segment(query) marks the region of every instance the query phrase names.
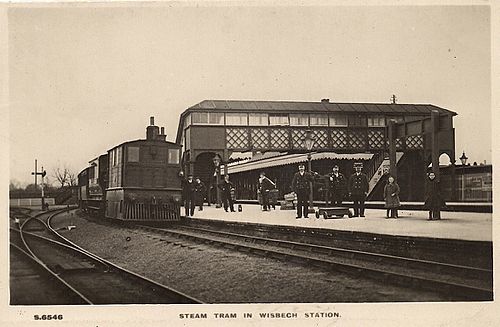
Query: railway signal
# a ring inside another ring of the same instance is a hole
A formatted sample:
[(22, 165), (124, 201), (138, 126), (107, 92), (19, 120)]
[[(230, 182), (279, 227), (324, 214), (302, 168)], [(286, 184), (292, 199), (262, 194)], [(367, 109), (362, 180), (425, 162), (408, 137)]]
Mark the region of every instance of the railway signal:
[(46, 172), (43, 168), (43, 165), (40, 172), (38, 172), (37, 167), (37, 159), (35, 159), (35, 167), (34, 172), (31, 172), (32, 175), (34, 175), (35, 181), (35, 190), (37, 187), (37, 176), (40, 175), (41, 175), (42, 179), (41, 186), (41, 202), (42, 210), (45, 210), (44, 191), (44, 182), (43, 178), (46, 176)]

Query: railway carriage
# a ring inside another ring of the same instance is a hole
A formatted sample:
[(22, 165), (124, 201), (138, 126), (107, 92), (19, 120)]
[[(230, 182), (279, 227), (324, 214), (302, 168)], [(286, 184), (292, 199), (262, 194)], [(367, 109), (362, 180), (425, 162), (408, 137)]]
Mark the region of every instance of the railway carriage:
[(89, 167), (88, 167), (84, 169), (78, 174), (78, 200), (79, 206), (82, 210), (87, 211), (88, 199), (88, 173)]
[(151, 117), (150, 125), (146, 130), (146, 139), (127, 141), (112, 148), (105, 154), (91, 161), (90, 166), (81, 172), (79, 176), (80, 204), (83, 209), (98, 211), (107, 218), (133, 222), (164, 221), (175, 221), (180, 219), (181, 182), (179, 178), (181, 145), (167, 141), (164, 129), (154, 125), (154, 118)]

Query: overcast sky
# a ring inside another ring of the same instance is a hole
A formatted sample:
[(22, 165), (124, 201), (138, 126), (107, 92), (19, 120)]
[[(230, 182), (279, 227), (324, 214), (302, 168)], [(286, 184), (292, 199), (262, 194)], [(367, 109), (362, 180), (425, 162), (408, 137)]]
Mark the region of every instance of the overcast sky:
[(173, 7), (147, 8), (22, 8), (9, 10), (10, 177), (24, 183), (31, 183), (34, 158), (51, 174), (54, 167), (66, 165), (75, 172), (82, 170), (90, 160), (118, 143), (144, 137), (149, 116), (155, 116), (157, 125), (165, 126), (169, 140), (174, 140), (180, 113), (190, 106), (207, 99), (289, 100), (314, 101), (329, 97), (332, 102), (389, 102), (391, 94), (396, 94), (399, 103), (429, 103), (458, 112), (455, 120), (457, 157), (464, 149), (471, 161), (491, 161), (490, 11), (487, 6), (409, 7)]

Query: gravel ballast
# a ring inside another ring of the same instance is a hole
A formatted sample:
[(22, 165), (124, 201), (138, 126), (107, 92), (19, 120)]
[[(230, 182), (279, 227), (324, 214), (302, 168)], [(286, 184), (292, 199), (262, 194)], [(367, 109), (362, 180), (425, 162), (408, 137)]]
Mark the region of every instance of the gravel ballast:
[(255, 303), (304, 302), (309, 303), (342, 302), (447, 301), (443, 296), (433, 292), (419, 291), (389, 285), (364, 278), (326, 271), (255, 255), (238, 252), (232, 250), (151, 233), (139, 229), (88, 220), (84, 216), (64, 214), (56, 217), (53, 222), (55, 229), (73, 224), (77, 227), (71, 231), (60, 229), (60, 233), (82, 247), (114, 263), (208, 303)]

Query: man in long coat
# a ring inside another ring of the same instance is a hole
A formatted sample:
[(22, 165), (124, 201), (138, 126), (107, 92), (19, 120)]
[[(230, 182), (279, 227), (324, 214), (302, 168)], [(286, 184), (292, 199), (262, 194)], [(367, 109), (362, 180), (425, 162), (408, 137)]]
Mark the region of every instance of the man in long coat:
[(183, 195), (184, 204), (186, 217), (190, 217), (194, 215), (195, 201), (195, 184), (193, 180), (193, 176), (192, 175), (188, 175), (187, 180), (186, 180), (182, 183)]
[(217, 186), (220, 188), (221, 192), (222, 201), (224, 209), (227, 212), (229, 208), (231, 212), (235, 212), (234, 208), (234, 204), (231, 192), (235, 189), (234, 188), (233, 184), (229, 179), (229, 175), (225, 174), (227, 175), (224, 175), (224, 181)]
[(343, 174), (339, 172), (339, 168), (337, 164), (332, 168), (332, 172), (328, 174), (327, 178), (329, 189), (329, 200), (331, 205), (342, 205), (342, 202), (344, 199), (347, 188), (347, 179)]
[(304, 218), (308, 218), (308, 198), (311, 191), (310, 185), (313, 181), (313, 175), (310, 173), (305, 171), (305, 167), (302, 163), (299, 166), (299, 171), (295, 173), (292, 182), (292, 189), (297, 195), (297, 219), (301, 218), (304, 214)]
[(203, 183), (199, 177), (196, 177), (195, 182), (195, 199), (196, 205), (200, 206), (199, 207), (199, 210), (202, 211), (203, 209), (203, 204), (205, 196), (206, 190), (205, 184)]
[(354, 203), (353, 207), (354, 211), (354, 217), (364, 217), (365, 203), (366, 196), (368, 195), (369, 185), (368, 179), (367, 175), (361, 172), (362, 168), (362, 163), (356, 163), (354, 166), (355, 172), (350, 178), (348, 184), (348, 191), (350, 197)]
[(268, 211), (270, 208), (269, 202), (269, 198), (270, 190), (275, 188), (275, 183), (270, 180), (270, 179), (266, 177), (264, 172), (260, 172), (259, 183), (259, 187), (258, 189), (260, 193), (262, 201), (263, 211)]
[(446, 204), (441, 194), (440, 184), (436, 177), (435, 173), (431, 171), (428, 175), (426, 186), (426, 197), (424, 207), (428, 210), (429, 214), (428, 220), (437, 220), (441, 219), (440, 210)]

